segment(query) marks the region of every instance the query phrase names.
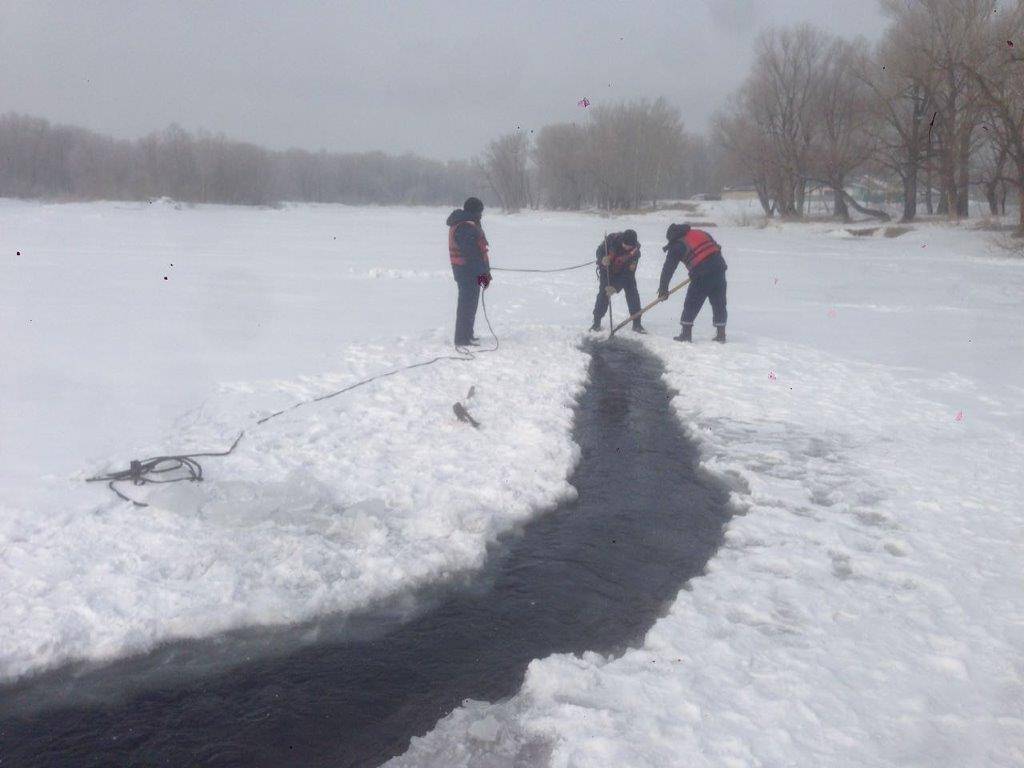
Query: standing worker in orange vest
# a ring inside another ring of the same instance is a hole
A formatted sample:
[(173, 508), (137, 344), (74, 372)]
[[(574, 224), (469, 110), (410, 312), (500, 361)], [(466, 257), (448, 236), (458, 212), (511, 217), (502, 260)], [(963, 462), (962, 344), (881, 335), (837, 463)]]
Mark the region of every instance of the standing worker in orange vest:
[(666, 233), (667, 245), (663, 247), (666, 257), (659, 284), (659, 297), (667, 299), (669, 283), (679, 263), (685, 264), (691, 281), (686, 293), (681, 321), (681, 333), (674, 338), (678, 341), (692, 342), (692, 325), (706, 298), (710, 300), (713, 313), (713, 323), (717, 331), (715, 341), (724, 343), (726, 339), (725, 330), (727, 319), (726, 296), (727, 283), (725, 274), (727, 266), (718, 243), (705, 231), (691, 228), (688, 224), (671, 224)]
[(470, 197), (465, 202), (462, 209), (455, 209), (447, 218), (449, 255), (454, 277), (458, 287), (458, 298), (454, 342), (456, 346), (480, 346), (474, 332), (474, 325), (481, 289), (486, 290), (491, 281), (488, 253), (488, 242), (480, 223), (484, 205), (478, 198)]

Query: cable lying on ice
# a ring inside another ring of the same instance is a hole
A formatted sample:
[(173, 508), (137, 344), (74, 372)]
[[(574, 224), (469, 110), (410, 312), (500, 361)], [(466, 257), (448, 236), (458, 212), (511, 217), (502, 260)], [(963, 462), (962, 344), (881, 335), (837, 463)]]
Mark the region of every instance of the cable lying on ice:
[[(213, 451), (184, 454), (157, 456), (139, 460), (131, 460), (127, 469), (104, 473), (86, 478), (86, 482), (106, 482), (111, 491), (124, 501), (130, 502), (137, 507), (146, 507), (150, 505), (131, 498), (120, 491), (115, 484), (130, 481), (136, 486), (182, 482), (200, 482), (204, 479), (203, 470), (198, 458), (227, 456), (233, 452), (246, 433), (242, 429), (230, 447), (225, 451)], [(474, 351), (461, 345), (456, 347), (457, 355), (443, 355), (374, 375), (338, 390), (296, 403), (257, 420), (256, 426), (262, 425), (274, 418), (303, 406), (327, 400), (382, 379), (407, 371), (432, 365), (445, 360), (467, 362), (475, 360), (478, 354), (497, 351), (500, 343), (488, 317), (484, 290), (481, 294), (481, 304), (488, 329), (494, 341), (494, 347)]]
[(589, 266), (593, 266), (595, 263), (592, 259), (580, 264), (566, 267), (550, 269), (537, 269), (515, 268), (490, 267), (490, 271), (520, 272), (521, 273), (551, 273), (569, 271)]
[(494, 341), (494, 346), (490, 348), (474, 351), (464, 346), (456, 346), (456, 350), (470, 359), (474, 359), (477, 354), (497, 351), (499, 347), (499, 340), (491, 324), (487, 310), (486, 299), (486, 290), (480, 292), (481, 306), (488, 329)]

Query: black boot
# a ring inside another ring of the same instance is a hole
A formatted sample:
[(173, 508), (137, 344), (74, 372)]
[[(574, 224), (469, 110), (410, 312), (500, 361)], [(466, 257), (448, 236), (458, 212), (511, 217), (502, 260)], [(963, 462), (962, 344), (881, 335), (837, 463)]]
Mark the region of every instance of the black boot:
[(593, 332), (597, 332), (602, 330), (601, 321), (600, 319), (595, 318), (592, 325), (589, 330)]
[(674, 340), (682, 342), (692, 342), (692, 324), (684, 324), (681, 328), (681, 333), (673, 338)]
[(632, 328), (633, 332), (640, 334), (647, 334), (646, 328), (644, 328), (639, 320), (633, 322)]
[(716, 326), (716, 335), (714, 341), (721, 343), (725, 343), (726, 339), (725, 326)]

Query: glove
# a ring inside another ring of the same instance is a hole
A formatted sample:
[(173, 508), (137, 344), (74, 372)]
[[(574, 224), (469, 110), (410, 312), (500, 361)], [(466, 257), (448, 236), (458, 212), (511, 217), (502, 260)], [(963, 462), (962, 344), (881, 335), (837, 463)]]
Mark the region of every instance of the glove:
[(612, 286), (608, 286), (605, 288), (606, 296), (610, 298), (617, 293), (618, 293), (620, 289), (616, 287)]
[(611, 257), (607, 255), (601, 259), (601, 262), (602, 266), (608, 267), (610, 265), (611, 261)]
[(668, 290), (662, 289), (658, 291), (658, 298), (663, 301), (669, 297), (669, 293)]
[(478, 285), (483, 287), (484, 289), (488, 288), (491, 282), (491, 275), (488, 273), (482, 274), (477, 277), (477, 281)]

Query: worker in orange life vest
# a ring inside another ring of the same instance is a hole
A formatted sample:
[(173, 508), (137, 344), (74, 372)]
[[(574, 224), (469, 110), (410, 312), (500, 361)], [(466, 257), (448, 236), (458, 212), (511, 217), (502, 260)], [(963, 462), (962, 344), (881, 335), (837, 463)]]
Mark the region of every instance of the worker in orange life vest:
[[(610, 297), (619, 291), (624, 290), (630, 316), (640, 311), (641, 306), (635, 274), (641, 254), (637, 233), (633, 230), (626, 230), (621, 233), (610, 233), (596, 251), (599, 288), (593, 312), (593, 323), (590, 330), (598, 332), (601, 328), (601, 320), (608, 310)], [(638, 317), (632, 324), (633, 331), (642, 334), (647, 334)]]
[(725, 330), (727, 319), (726, 296), (727, 283), (725, 274), (727, 267), (719, 245), (710, 234), (702, 230), (692, 228), (687, 224), (671, 224), (666, 233), (668, 244), (662, 248), (666, 253), (659, 286), (659, 297), (667, 299), (670, 281), (678, 265), (682, 263), (686, 266), (691, 281), (688, 286), (681, 318), (682, 331), (674, 340), (692, 342), (692, 326), (706, 299), (710, 300), (713, 314), (713, 323), (717, 331), (715, 340), (724, 343), (726, 339)]
[(479, 342), (474, 333), (474, 327), (481, 289), (486, 290), (491, 281), (488, 252), (489, 248), (487, 239), (481, 226), (483, 204), (478, 198), (470, 197), (465, 202), (462, 209), (455, 209), (447, 219), (450, 261), (458, 290), (458, 298), (454, 342), (456, 346), (479, 346)]

